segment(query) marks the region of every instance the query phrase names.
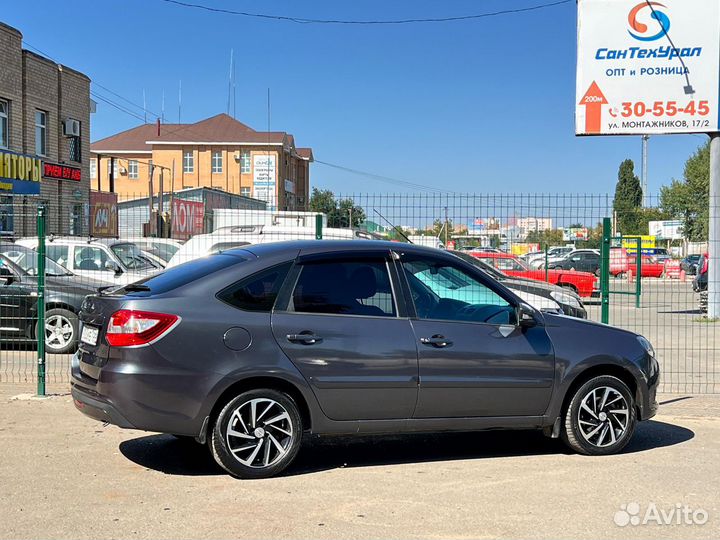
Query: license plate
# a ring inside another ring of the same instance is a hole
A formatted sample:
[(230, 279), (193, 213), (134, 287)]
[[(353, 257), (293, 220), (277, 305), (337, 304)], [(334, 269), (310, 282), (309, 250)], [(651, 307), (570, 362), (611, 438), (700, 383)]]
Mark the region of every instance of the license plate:
[(83, 326), (81, 336), (81, 342), (93, 346), (97, 345), (97, 342), (99, 333), (99, 329), (95, 327), (91, 326)]

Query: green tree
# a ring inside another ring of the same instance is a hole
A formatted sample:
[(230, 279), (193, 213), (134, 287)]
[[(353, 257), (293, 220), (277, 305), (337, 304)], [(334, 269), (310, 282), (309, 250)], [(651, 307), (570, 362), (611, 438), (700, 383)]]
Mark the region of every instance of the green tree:
[(540, 231), (532, 231), (528, 233), (525, 241), (528, 243), (539, 243), (542, 250), (546, 246), (550, 247), (553, 246), (563, 245), (563, 233), (561, 229), (548, 229)]
[(355, 205), (353, 199), (348, 199), (336, 200), (332, 191), (313, 188), (309, 206), (311, 211), (320, 212), (327, 215), (327, 219), (328, 227), (339, 228), (349, 228), (351, 218), (353, 228), (358, 228), (360, 224), (365, 222), (366, 216), (363, 208)]
[(634, 172), (634, 164), (632, 160), (626, 159), (620, 165), (618, 173), (618, 181), (616, 187), (613, 208), (617, 216), (617, 228), (620, 233), (624, 235), (635, 234), (644, 234), (641, 230), (641, 220), (638, 212), (641, 208), (642, 200), (642, 189), (639, 178)]
[(683, 224), (683, 235), (690, 241), (706, 241), (708, 237), (709, 203), (710, 155), (710, 147), (709, 142), (699, 148), (686, 162), (684, 170), (683, 180), (674, 179), (670, 186), (661, 187), (660, 202), (661, 207), (671, 217), (682, 220)]

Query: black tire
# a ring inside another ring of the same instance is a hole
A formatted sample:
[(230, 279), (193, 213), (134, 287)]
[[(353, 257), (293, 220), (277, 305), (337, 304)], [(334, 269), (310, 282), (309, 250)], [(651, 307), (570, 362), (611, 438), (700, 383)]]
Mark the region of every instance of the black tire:
[[(637, 422), (635, 401), (631, 392), (625, 383), (613, 376), (604, 375), (592, 378), (577, 389), (572, 398), (565, 413), (564, 424), (561, 434), (562, 440), (573, 450), (584, 455), (607, 455), (619, 452), (626, 446), (632, 437)], [(619, 395), (624, 399), (627, 412), (627, 419), (624, 429), (620, 431), (621, 426), (618, 419), (626, 416), (621, 414), (611, 414), (607, 412), (621, 409), (609, 409), (606, 404), (603, 408), (604, 394), (603, 389), (611, 388), (608, 404), (615, 406), (622, 406), (622, 402), (614, 401), (615, 397)], [(595, 425), (581, 419), (581, 414), (589, 421), (594, 422), (585, 409), (581, 409), (583, 402), (588, 398), (593, 401), (591, 395), (594, 390), (599, 401)], [(595, 426), (600, 426), (595, 435), (587, 436), (595, 430)], [(603, 444), (608, 440), (610, 444)]]
[[(213, 456), (217, 463), (233, 476), (244, 479), (268, 478), (279, 474), (294, 460), (300, 448), (303, 430), (302, 420), (294, 400), (286, 394), (272, 389), (257, 389), (242, 393), (225, 405), (216, 418), (211, 434), (209, 444)], [(252, 403), (255, 399), (256, 425), (252, 426), (248, 415), (252, 410)], [(282, 415), (287, 412), (287, 418), (273, 423), (263, 422)], [(229, 429), (242, 434), (241, 438), (227, 433)], [(270, 405), (268, 416), (261, 420), (264, 415), (263, 409)], [(254, 447), (250, 447), (254, 441), (259, 441)], [(261, 451), (255, 452), (258, 444)], [(241, 444), (247, 438), (248, 444)], [(283, 448), (283, 452), (279, 452), (279, 447)], [(286, 436), (287, 431), (292, 435)], [(240, 462), (242, 458), (246, 463)]]
[[(71, 353), (76, 350), (79, 338), (79, 320), (76, 314), (71, 311), (60, 308), (47, 310), (45, 316), (46, 322), (61, 320), (66, 322), (72, 332), (71, 336), (64, 333), (62, 338), (63, 342), (59, 342), (46, 336), (45, 344), (46, 352), (53, 354), (62, 354)], [(38, 323), (36, 324), (35, 331), (36, 338), (40, 331)]]

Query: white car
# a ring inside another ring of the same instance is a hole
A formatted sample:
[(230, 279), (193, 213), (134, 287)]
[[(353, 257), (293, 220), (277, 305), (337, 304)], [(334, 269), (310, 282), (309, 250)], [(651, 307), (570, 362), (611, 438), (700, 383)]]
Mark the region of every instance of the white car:
[[(161, 266), (153, 262), (143, 254), (140, 248), (132, 242), (114, 239), (90, 239), (79, 237), (47, 237), (46, 242), (46, 256), (77, 275), (83, 276), (110, 284), (125, 285), (136, 281), (153, 274), (161, 270)], [(38, 237), (19, 239), (15, 243), (34, 249), (38, 248)]]
[(171, 259), (183, 244), (177, 240), (167, 238), (145, 237), (132, 237), (122, 239), (138, 246), (148, 258), (159, 264), (164, 268)]
[[(314, 227), (262, 226), (223, 227), (212, 233), (197, 235), (188, 240), (175, 254), (165, 267), (169, 268), (217, 252), (247, 245), (290, 240), (309, 239), (316, 239), (316, 231)], [(322, 239), (374, 239), (377, 237), (371, 233), (351, 229), (333, 228), (324, 228), (322, 232)]]
[[(558, 247), (553, 247), (548, 250), (548, 262), (562, 259), (576, 249), (572, 246), (560, 246)], [(526, 262), (533, 268), (537, 269), (539, 268), (543, 268), (545, 263), (545, 251), (528, 254), (525, 258)]]

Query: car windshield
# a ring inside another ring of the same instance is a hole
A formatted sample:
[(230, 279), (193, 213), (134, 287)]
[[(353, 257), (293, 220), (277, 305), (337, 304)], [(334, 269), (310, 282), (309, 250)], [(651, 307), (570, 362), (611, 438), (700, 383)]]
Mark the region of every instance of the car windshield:
[[(0, 254), (20, 267), (27, 275), (34, 276), (38, 274), (38, 270), (37, 266), (38, 260), (38, 253), (32, 249), (17, 245), (4, 245), (0, 247)], [(46, 275), (56, 277), (73, 275), (72, 273), (52, 260), (47, 257), (45, 259)]]
[(137, 242), (137, 245), (144, 251), (161, 259), (168, 263), (175, 254), (179, 248), (179, 246), (172, 244), (160, 243), (149, 240), (147, 241), (143, 241)]
[(143, 270), (154, 269), (155, 267), (142, 253), (139, 247), (131, 243), (111, 245), (111, 250), (120, 260), (125, 267), (130, 270)]

